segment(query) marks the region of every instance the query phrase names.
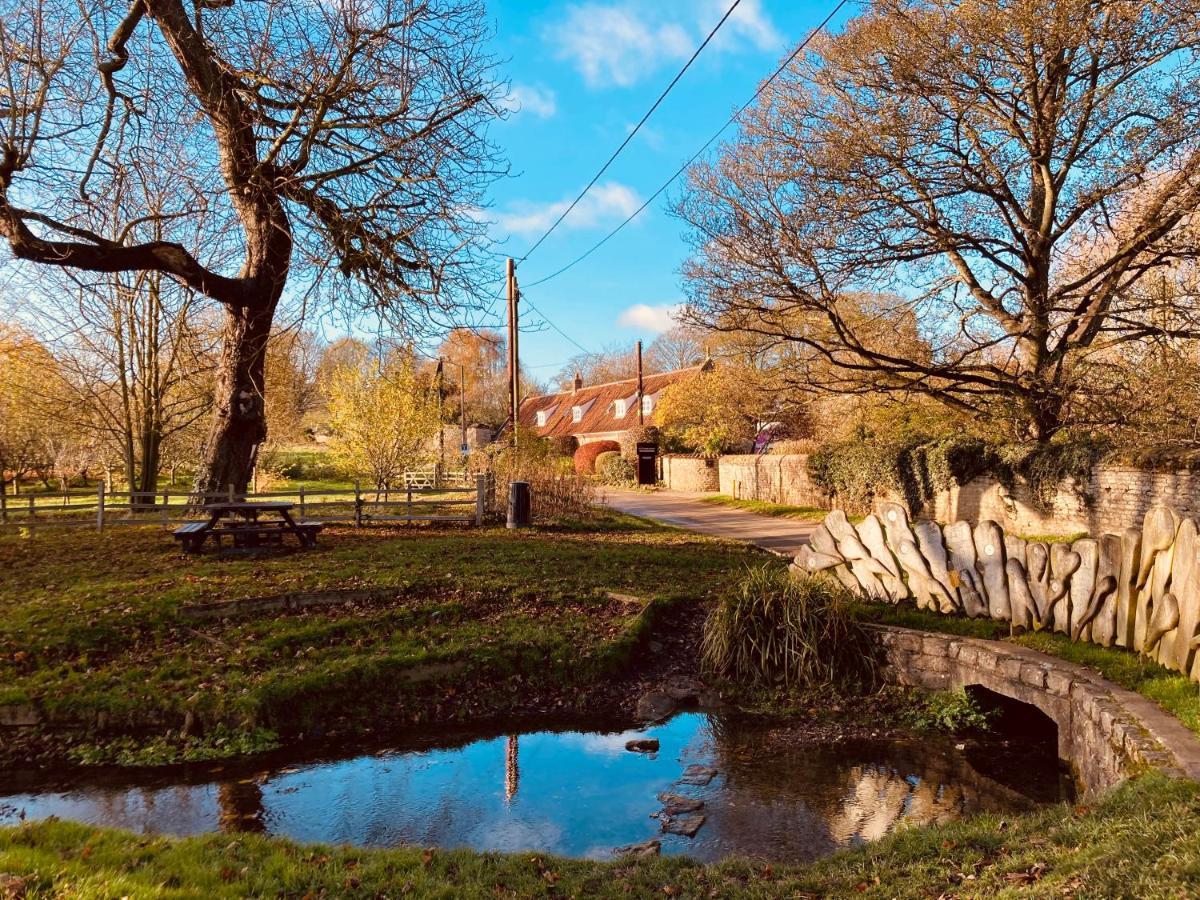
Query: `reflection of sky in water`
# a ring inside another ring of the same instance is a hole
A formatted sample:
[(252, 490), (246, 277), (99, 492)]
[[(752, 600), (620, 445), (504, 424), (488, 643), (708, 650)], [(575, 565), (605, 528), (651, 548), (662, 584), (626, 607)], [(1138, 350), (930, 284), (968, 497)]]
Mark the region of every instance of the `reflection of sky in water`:
[[(256, 782), (244, 775), (221, 788), (217, 782), (152, 788), (92, 787), (70, 792), (0, 795), (0, 824), (15, 822), (17, 809), (34, 818), (53, 816), (144, 831), (184, 834), (257, 825), (298, 840), (380, 846), (461, 846), (500, 851), (534, 850), (581, 857), (605, 857), (614, 847), (659, 836), (657, 793), (668, 790), (705, 799), (708, 821), (694, 840), (663, 834), (663, 851), (713, 859), (737, 853), (781, 860), (814, 858), (842, 846), (877, 839), (905, 818), (921, 823), (953, 819), (977, 810), (1013, 808), (1014, 796), (971, 770), (961, 759), (940, 757), (928, 766), (909, 746), (900, 761), (889, 748), (793, 747), (764, 751), (752, 728), (723, 726), (715, 737), (703, 715), (687, 714), (650, 729), (616, 734), (535, 732), (518, 737), (517, 772), (511, 768), (512, 737), (481, 738), (458, 748), (384, 752), (356, 758), (281, 769)], [(695, 762), (713, 765), (722, 774), (705, 787), (675, 785), (685, 766)], [(626, 752), (625, 741), (646, 734), (661, 740), (659, 754)]]

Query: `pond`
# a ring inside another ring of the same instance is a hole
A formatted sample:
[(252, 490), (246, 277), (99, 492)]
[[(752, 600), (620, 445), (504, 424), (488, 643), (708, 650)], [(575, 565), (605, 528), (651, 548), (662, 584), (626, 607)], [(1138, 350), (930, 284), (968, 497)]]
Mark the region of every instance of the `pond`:
[[(136, 777), (118, 774), (58, 785), (41, 776), (8, 775), (0, 783), (0, 824), (51, 816), (148, 833), (191, 834), (213, 831), (261, 831), (302, 841), (385, 847), (408, 845), (539, 852), (599, 859), (612, 858), (615, 848), (659, 838), (663, 854), (682, 854), (707, 862), (738, 855), (778, 862), (803, 862), (882, 837), (902, 823), (923, 824), (950, 821), (985, 811), (1010, 812), (1070, 797), (1070, 785), (1044, 747), (965, 746), (936, 740), (809, 743), (783, 729), (744, 719), (685, 712), (658, 726), (628, 731), (560, 730), (550, 727), (507, 734), (439, 728), (436, 740), (417, 735), (351, 758), (196, 767)], [(631, 752), (627, 741), (657, 739), (658, 752)], [(676, 806), (697, 807), (666, 816), (660, 795), (676, 795)], [(663, 832), (664, 825), (678, 832), (698, 827), (693, 836)]]

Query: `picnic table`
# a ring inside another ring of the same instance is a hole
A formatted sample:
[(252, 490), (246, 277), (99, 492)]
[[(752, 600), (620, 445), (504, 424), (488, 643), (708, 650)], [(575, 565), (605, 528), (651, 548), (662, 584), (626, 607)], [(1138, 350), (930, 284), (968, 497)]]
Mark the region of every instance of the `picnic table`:
[(316, 538), (323, 525), (318, 522), (296, 522), (290, 514), (295, 505), (290, 502), (267, 502), (223, 501), (204, 505), (203, 509), (209, 516), (208, 521), (188, 523), (174, 530), (174, 538), (180, 541), (185, 552), (199, 552), (210, 538), (220, 550), (226, 537), (230, 539), (232, 547), (236, 549), (248, 549), (266, 546), (282, 546), (284, 535), (294, 535), (303, 549), (316, 546)]

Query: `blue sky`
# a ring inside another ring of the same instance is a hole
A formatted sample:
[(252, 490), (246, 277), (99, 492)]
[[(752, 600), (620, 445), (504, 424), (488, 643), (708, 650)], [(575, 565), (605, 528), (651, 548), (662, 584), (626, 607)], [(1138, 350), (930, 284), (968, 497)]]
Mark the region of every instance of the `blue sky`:
[[(489, 0), (503, 76), (512, 82), (514, 114), (492, 133), (512, 167), (512, 174), (494, 187), (489, 215), (501, 251), (519, 258), (596, 172), (728, 8), (729, 0), (585, 0), (576, 3), (543, 0)], [(574, 259), (637, 208), (742, 104), (779, 62), (834, 7), (836, 0), (745, 0), (647, 124), (582, 203), (521, 268), (520, 280), (527, 285)], [(678, 271), (687, 254), (679, 222), (668, 215), (669, 198), (678, 194), (678, 184), (601, 250), (564, 275), (526, 292), (527, 298), (584, 348), (595, 351), (613, 343), (649, 339), (669, 324), (668, 311), (684, 300)], [(522, 333), (522, 362), (536, 377), (546, 378), (579, 349), (550, 328)], [(526, 307), (524, 323), (532, 327), (539, 317)], [(502, 260), (497, 262), (497, 287), (503, 279)]]

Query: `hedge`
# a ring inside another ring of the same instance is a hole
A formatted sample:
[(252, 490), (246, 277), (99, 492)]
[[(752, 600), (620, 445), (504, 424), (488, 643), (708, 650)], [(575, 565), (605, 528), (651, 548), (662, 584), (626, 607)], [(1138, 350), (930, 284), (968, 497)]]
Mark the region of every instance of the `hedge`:
[(595, 475), (595, 466), (597, 457), (604, 452), (620, 452), (620, 446), (616, 441), (604, 440), (583, 444), (575, 451), (574, 458), (575, 469), (578, 474), (587, 475)]

